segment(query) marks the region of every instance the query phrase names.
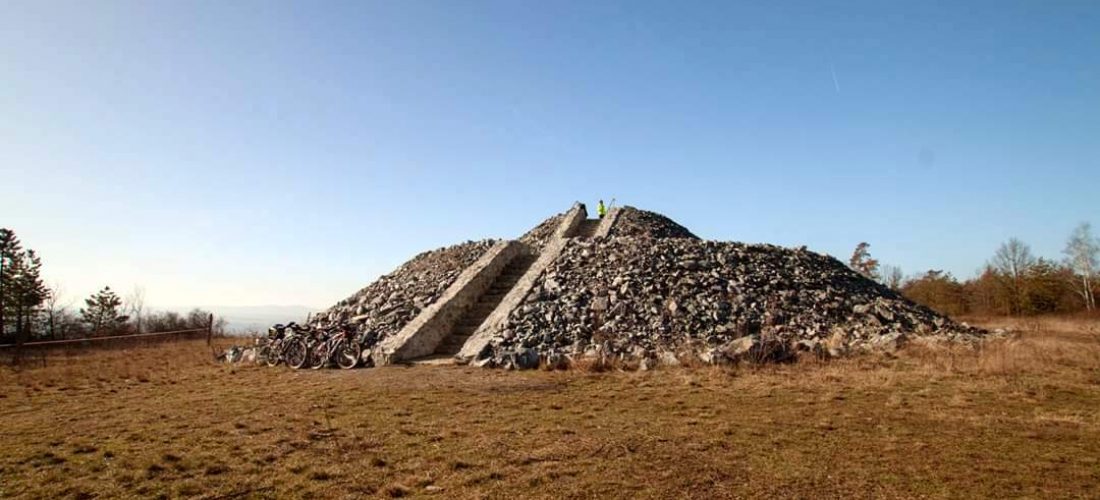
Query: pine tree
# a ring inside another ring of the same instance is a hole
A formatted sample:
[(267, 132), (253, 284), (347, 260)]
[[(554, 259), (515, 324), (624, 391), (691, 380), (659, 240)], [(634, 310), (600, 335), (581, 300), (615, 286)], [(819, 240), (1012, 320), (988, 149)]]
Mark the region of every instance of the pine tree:
[(1073, 292), (1070, 280), (1066, 279), (1066, 274), (1073, 275), (1067, 268), (1061, 267), (1055, 262), (1042, 258), (1038, 258), (1028, 271), (1025, 277), (1025, 283), (1023, 312), (1027, 314), (1037, 314), (1058, 312), (1065, 309), (1068, 297), (1072, 301)]
[(912, 300), (935, 310), (943, 314), (958, 315), (968, 313), (965, 288), (952, 275), (941, 270), (930, 270), (920, 276), (916, 277), (905, 284), (902, 290), (905, 295)]
[(858, 273), (870, 279), (878, 281), (879, 277), (878, 271), (879, 265), (878, 261), (870, 257), (869, 250), (870, 245), (865, 242), (861, 242), (856, 248), (849, 262), (849, 266)]
[(32, 321), (38, 314), (38, 310), (50, 294), (41, 277), (41, 260), (33, 250), (24, 250), (14, 232), (8, 229), (0, 229), (0, 324), (5, 335), (13, 333), (17, 342), (23, 342), (30, 337)]
[(123, 301), (108, 286), (85, 300), (86, 307), (80, 310), (83, 321), (89, 325), (93, 335), (111, 331), (126, 319), (118, 314)]
[(9, 293), (10, 309), (14, 310), (16, 325), (16, 333), (20, 341), (25, 341), (30, 335), (32, 321), (37, 315), (41, 306), (48, 296), (49, 292), (40, 275), (42, 263), (40, 259), (33, 250), (25, 250), (15, 262), (12, 267), (14, 278)]
[(13, 276), (12, 267), (16, 258), (21, 252), (21, 244), (13, 231), (6, 228), (0, 228), (0, 337), (5, 337), (7, 333), (6, 310), (7, 312), (7, 291), (11, 283)]

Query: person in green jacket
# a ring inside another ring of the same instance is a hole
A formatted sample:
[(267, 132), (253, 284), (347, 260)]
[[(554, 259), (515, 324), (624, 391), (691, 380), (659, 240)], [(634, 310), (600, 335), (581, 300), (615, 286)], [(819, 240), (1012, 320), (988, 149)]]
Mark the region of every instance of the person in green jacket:
[(607, 214), (607, 210), (602, 199), (598, 201), (597, 209), (597, 213), (599, 218), (601, 219)]

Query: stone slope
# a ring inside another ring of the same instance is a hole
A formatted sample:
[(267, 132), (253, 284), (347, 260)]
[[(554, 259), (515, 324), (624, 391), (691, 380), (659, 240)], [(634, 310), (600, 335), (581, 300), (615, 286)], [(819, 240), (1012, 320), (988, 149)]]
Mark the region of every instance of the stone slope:
[(381, 340), (397, 332), (425, 308), (434, 303), (465, 269), (479, 259), (494, 244), (495, 240), (472, 241), (419, 254), (391, 273), (381, 277), (369, 285), (312, 318), (311, 325), (324, 327), (349, 322), (356, 325), (360, 332), (371, 331)]
[(662, 238), (684, 238), (699, 239), (691, 231), (667, 217), (658, 213), (642, 210), (629, 206), (625, 206), (608, 235), (610, 237), (639, 237)]
[[(558, 365), (583, 357), (639, 362), (642, 366), (700, 360), (709, 363), (780, 361), (805, 352), (823, 356), (839, 356), (850, 352), (891, 351), (911, 341), (976, 342), (987, 333), (956, 323), (855, 272), (836, 259), (804, 249), (702, 240), (664, 215), (625, 206), (601, 222), (606, 235), (590, 237), (569, 229), (561, 240), (553, 237), (568, 213), (551, 216), (518, 239), (541, 254), (541, 264), (523, 276), (521, 288), (495, 291), (492, 297), (512, 297), (500, 311), (465, 328), (476, 328), (459, 359), (483, 366), (530, 368), (541, 364)], [(374, 341), (402, 339), (394, 336), (429, 306), (438, 303), (442, 322), (465, 314), (463, 302), (444, 311), (452, 299), (439, 300), (467, 269), (479, 277), (493, 267), (470, 267), (484, 256), (494, 261), (508, 248), (528, 248), (512, 242), (491, 253), (495, 241), (483, 239), (423, 253), (312, 319), (314, 327), (353, 323), (362, 332), (372, 332)], [(484, 295), (486, 291), (465, 286), (455, 293)], [(430, 327), (422, 332), (436, 335)]]
[(545, 220), (536, 226), (519, 238), (521, 242), (529, 245), (536, 249), (541, 250), (551, 238), (565, 216), (565, 213), (559, 213)]
[[(647, 236), (570, 241), (560, 258), (545, 271), (521, 306), (510, 316), (505, 330), (482, 355), (482, 364), (519, 365), (585, 354), (649, 360), (671, 360), (670, 355), (687, 351), (710, 362), (735, 361), (747, 355), (760, 355), (764, 346), (775, 353), (801, 350), (837, 355), (852, 351), (894, 348), (915, 337), (970, 341), (984, 333), (955, 323), (858, 274), (835, 259), (802, 249), (691, 239), (686, 237), (657, 239)], [(663, 221), (659, 229), (650, 227), (646, 234), (671, 234)]]

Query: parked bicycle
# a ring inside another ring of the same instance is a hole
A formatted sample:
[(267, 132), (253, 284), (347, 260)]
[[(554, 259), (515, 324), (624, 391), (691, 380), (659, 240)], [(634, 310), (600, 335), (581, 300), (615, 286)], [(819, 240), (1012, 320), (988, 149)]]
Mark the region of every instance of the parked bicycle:
[[(277, 324), (269, 328), (266, 336), (255, 340), (254, 357), (256, 362), (274, 366), (283, 363), (296, 370), (306, 366), (315, 369), (335, 365), (343, 369), (349, 369), (359, 366), (371, 367), (375, 365), (374, 354), (381, 337), (377, 332), (359, 325), (348, 323), (333, 324), (325, 327), (302, 325), (292, 322), (285, 325)], [(239, 357), (235, 352), (223, 355)]]
[(298, 369), (305, 365), (309, 357), (309, 343), (306, 335), (309, 329), (292, 322), (286, 325), (278, 324), (271, 327), (266, 338), (258, 340), (257, 353), (258, 358), (270, 366), (275, 366), (284, 361), (291, 368)]
[(343, 324), (324, 331), (311, 348), (310, 353), (310, 366), (314, 369), (318, 369), (334, 363), (342, 369), (351, 369), (358, 365), (360, 354), (360, 347), (358, 342), (355, 338), (355, 328), (349, 325)]

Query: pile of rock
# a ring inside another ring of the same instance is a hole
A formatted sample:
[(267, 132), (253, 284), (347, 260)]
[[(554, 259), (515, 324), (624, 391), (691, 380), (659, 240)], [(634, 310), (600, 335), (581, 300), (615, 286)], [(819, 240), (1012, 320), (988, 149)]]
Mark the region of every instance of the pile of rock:
[(351, 296), (312, 318), (310, 326), (325, 327), (349, 322), (356, 325), (360, 332), (372, 331), (379, 340), (397, 332), (425, 308), (436, 301), (467, 267), (474, 263), (494, 244), (495, 239), (469, 242), (419, 254), (393, 272), (380, 278)]
[(615, 223), (608, 235), (610, 237), (638, 237), (661, 238), (686, 238), (697, 239), (699, 238), (686, 228), (672, 220), (658, 213), (641, 210), (626, 205), (622, 210)]
[(554, 364), (583, 355), (639, 360), (644, 366), (660, 362), (675, 363), (689, 357), (711, 363), (785, 359), (801, 351), (837, 356), (850, 352), (892, 350), (913, 339), (974, 342), (986, 332), (958, 324), (858, 274), (833, 258), (801, 249), (698, 240), (681, 226), (649, 212), (631, 211), (624, 232), (680, 236), (661, 238), (614, 237), (594, 240), (578, 239), (570, 241), (560, 258), (545, 271), (520, 307), (512, 313), (503, 331), (477, 361), (480, 365), (522, 367), (546, 363)]
[(540, 250), (543, 248), (557, 229), (565, 215), (563, 212), (547, 219), (522, 236), (519, 241)]

